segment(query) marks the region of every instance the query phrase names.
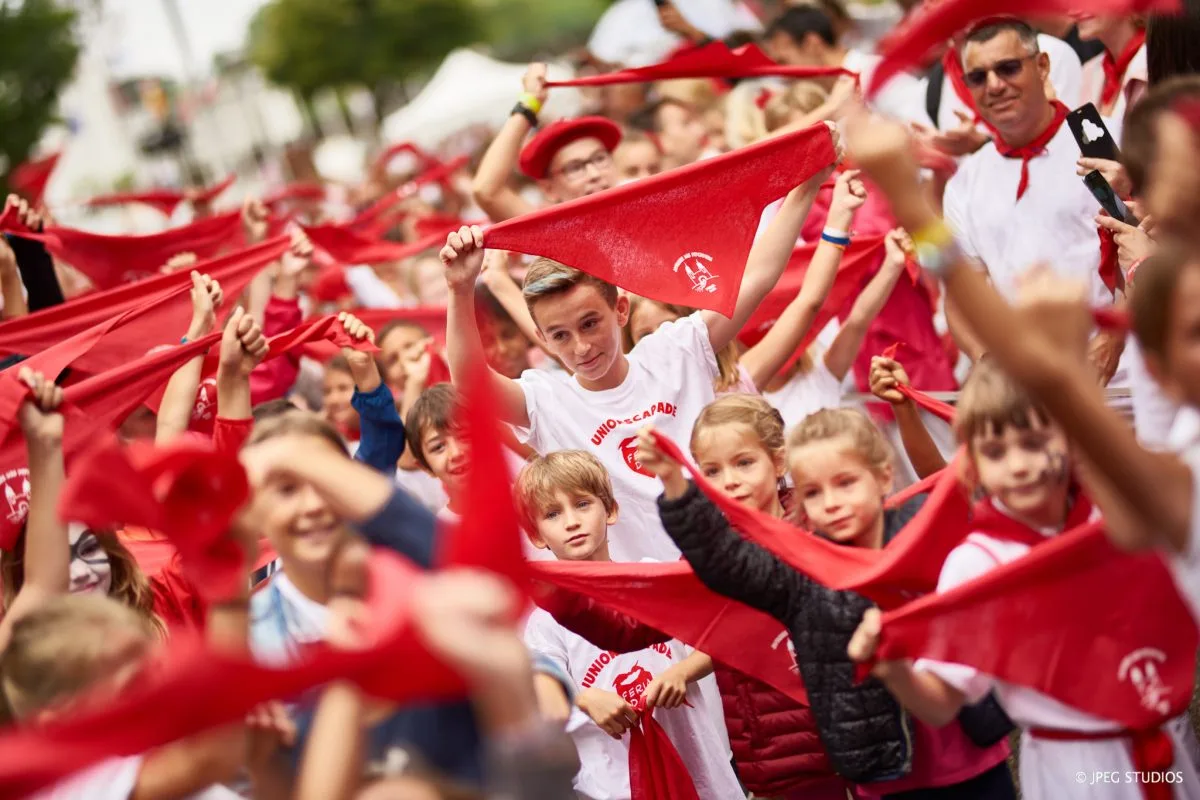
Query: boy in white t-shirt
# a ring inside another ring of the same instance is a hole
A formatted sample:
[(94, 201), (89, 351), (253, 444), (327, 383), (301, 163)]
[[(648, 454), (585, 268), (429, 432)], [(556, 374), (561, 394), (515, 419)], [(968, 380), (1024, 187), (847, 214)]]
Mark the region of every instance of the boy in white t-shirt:
[[(624, 522), (613, 529), (612, 554), (617, 561), (674, 560), (680, 555), (663, 530), (654, 502), (659, 490), (654, 479), (635, 460), (637, 430), (649, 422), (678, 442), (687, 439), (699, 411), (714, 399), (713, 382), (718, 370), (714, 352), (731, 342), (782, 274), (816, 193), (828, 174), (827, 169), (790, 193), (779, 213), (751, 250), (732, 319), (705, 310), (660, 327), (627, 355), (623, 352), (622, 329), (628, 320), (630, 302), (611, 284), (575, 269), (540, 257), (526, 273), (523, 294), (544, 345), (573, 375), (529, 370), (516, 382), (494, 372), (501, 416), (515, 427), (519, 438), (541, 454), (563, 449), (582, 449), (595, 455), (608, 471), (623, 509)], [(483, 235), (477, 226), (451, 233), (441, 253), (450, 290), (447, 319), (447, 349), (452, 374), (459, 381), (483, 350), (474, 314), (474, 285), (482, 267)]]
[[(627, 800), (631, 797), (627, 732), (640, 724), (641, 715), (650, 713), (671, 738), (701, 798), (739, 798), (744, 796), (733, 773), (724, 736), (713, 723), (720, 704), (711, 677), (712, 659), (673, 641), (624, 655), (605, 651), (562, 627), (545, 610), (537, 609), (528, 617), (525, 642), (533, 653), (555, 664), (569, 675), (579, 693), (566, 726), (577, 748), (582, 767), (574, 783), (578, 795), (589, 800)], [(516, 506), (532, 542), (564, 561), (609, 561), (607, 528), (618, 519), (618, 507), (604, 467), (594, 456), (577, 450), (557, 452), (530, 462), (517, 478)]]

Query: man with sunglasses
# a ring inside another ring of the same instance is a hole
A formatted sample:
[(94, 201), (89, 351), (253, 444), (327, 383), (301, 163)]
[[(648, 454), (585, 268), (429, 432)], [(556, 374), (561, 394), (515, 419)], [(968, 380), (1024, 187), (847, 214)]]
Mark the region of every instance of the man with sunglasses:
[(620, 128), (608, 119), (593, 116), (557, 121), (542, 128), (524, 145), (525, 138), (539, 123), (538, 116), (547, 97), (545, 65), (535, 63), (530, 66), (523, 79), (524, 90), (510, 117), (484, 155), (473, 181), (473, 194), (477, 203), (494, 223), (533, 211), (534, 207), (508, 184), (514, 166), (536, 181), (543, 194), (553, 203), (559, 203), (593, 194), (616, 185), (619, 177), (611, 155), (623, 136)]
[[(1101, 253), (1096, 221), (1099, 204), (1074, 171), (1080, 150), (1065, 120), (1068, 107), (1046, 95), (1046, 79), (1050, 69), (1050, 57), (1039, 49), (1036, 30), (1016, 18), (983, 22), (967, 35), (961, 49), (963, 80), (981, 116), (994, 132), (993, 140), (960, 162), (958, 173), (947, 184), (943, 202), (945, 217), (967, 254), (980, 262), (1001, 294), (1015, 301), (1019, 277), (1033, 264), (1046, 263), (1057, 272), (1088, 284), (1094, 306), (1111, 306), (1115, 297), (1100, 274)], [(1106, 384), (1115, 377), (1124, 347), (1124, 337), (1100, 333), (1092, 342), (1092, 362)], [(946, 318), (962, 349), (975, 360), (982, 352), (969, 333), (969, 321), (959, 319), (950, 306)], [(1107, 122), (1110, 131), (1119, 139), (1119, 123)]]

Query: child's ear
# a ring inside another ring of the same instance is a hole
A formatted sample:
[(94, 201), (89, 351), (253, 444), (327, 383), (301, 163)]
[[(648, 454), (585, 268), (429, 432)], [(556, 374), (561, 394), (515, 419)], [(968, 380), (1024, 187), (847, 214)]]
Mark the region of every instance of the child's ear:
[(614, 499), (612, 502), (612, 507), (608, 514), (606, 519), (607, 525), (611, 526), (617, 523), (619, 516), (619, 505)]
[(528, 537), (531, 543), (536, 549), (547, 550), (549, 549), (548, 545), (536, 529), (526, 531)]
[(785, 453), (781, 451), (774, 454), (773, 458), (775, 469), (776, 479), (783, 479), (787, 473), (788, 467)]
[(894, 469), (892, 465), (888, 464), (881, 469), (878, 474), (878, 478), (885, 498), (893, 493), (895, 481), (894, 480)]
[(622, 293), (619, 294), (614, 307), (617, 317), (619, 327), (623, 328), (628, 324), (631, 310), (629, 297)]

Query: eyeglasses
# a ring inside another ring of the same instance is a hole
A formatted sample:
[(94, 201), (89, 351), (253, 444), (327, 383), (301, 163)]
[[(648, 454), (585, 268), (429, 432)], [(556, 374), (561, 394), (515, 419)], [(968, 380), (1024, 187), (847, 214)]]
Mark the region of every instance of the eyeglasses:
[(612, 162), (612, 154), (606, 150), (600, 150), (586, 160), (577, 160), (568, 162), (557, 172), (570, 182), (579, 182), (585, 179), (588, 167), (592, 167), (599, 172), (608, 168)]
[(989, 74), (994, 72), (998, 78), (1004, 81), (1009, 81), (1020, 75), (1024, 68), (1024, 62), (1037, 56), (1037, 53), (1018, 58), (1006, 59), (998, 62), (989, 68), (973, 70), (964, 74), (964, 82), (969, 88), (976, 89), (984, 86), (987, 82)]

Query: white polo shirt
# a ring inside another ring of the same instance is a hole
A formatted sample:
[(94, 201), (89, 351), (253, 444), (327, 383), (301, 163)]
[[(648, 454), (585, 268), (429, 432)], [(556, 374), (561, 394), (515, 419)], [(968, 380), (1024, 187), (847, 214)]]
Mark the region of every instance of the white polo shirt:
[[(1021, 200), (1016, 197), (1022, 169), (1022, 160), (1001, 156), (992, 142), (962, 161), (958, 171), (947, 185), (944, 197), (944, 218), (955, 232), (965, 253), (983, 263), (998, 291), (1011, 302), (1016, 298), (1017, 278), (1035, 264), (1045, 262), (1059, 274), (1085, 280), (1090, 287), (1093, 305), (1110, 306), (1114, 298), (1099, 275), (1100, 247), (1095, 218), (1101, 207), (1076, 172), (1076, 163), (1081, 153), (1068, 125), (1064, 122), (1046, 147), (1046, 153), (1029, 161), (1029, 185)], [(1120, 124), (1105, 120), (1113, 137), (1120, 138)]]

